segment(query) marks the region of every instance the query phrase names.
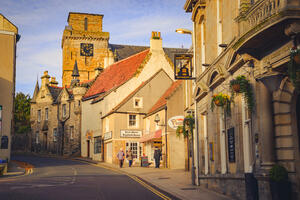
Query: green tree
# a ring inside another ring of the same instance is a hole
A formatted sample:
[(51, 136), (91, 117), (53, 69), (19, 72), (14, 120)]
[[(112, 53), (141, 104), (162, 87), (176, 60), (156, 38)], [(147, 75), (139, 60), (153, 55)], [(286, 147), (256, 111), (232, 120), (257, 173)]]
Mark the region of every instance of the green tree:
[(18, 134), (26, 133), (30, 131), (30, 103), (31, 99), (28, 93), (27, 95), (26, 95), (21, 92), (18, 92), (15, 97), (15, 103), (14, 108), (15, 106), (14, 121), (14, 125), (15, 133)]

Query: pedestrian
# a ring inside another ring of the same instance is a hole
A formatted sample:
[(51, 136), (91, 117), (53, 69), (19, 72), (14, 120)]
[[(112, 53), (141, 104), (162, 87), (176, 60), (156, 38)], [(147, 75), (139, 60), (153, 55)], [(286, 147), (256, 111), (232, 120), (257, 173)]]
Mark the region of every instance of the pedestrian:
[(154, 154), (155, 164), (155, 168), (159, 168), (161, 156), (162, 156), (161, 151), (159, 148), (156, 148)]
[(129, 162), (129, 167), (131, 167), (133, 162), (133, 154), (130, 148), (129, 149), (127, 152), (127, 155), (126, 156)]
[(124, 157), (125, 156), (122, 148), (120, 148), (120, 150), (117, 155), (118, 161), (119, 159), (119, 165), (121, 169), (123, 167)]

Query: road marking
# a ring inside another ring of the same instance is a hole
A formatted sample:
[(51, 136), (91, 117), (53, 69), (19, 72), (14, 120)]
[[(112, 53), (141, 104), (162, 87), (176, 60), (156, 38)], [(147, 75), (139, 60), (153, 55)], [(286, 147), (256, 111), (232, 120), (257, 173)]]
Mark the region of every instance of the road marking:
[(127, 175), (129, 177), (133, 180), (137, 182), (158, 196), (165, 200), (171, 200), (171, 198), (166, 196), (154, 188), (143, 181), (137, 177), (129, 174), (123, 171), (117, 170), (116, 169), (101, 165), (97, 164), (90, 163), (86, 161), (77, 160), (73, 159), (76, 161), (88, 164), (93, 166), (107, 169), (118, 173), (121, 174)]

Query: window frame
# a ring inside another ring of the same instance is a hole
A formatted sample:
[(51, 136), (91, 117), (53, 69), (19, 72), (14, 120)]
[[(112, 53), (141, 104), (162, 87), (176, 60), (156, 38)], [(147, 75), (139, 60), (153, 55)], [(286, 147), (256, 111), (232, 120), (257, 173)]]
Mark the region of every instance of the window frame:
[[(139, 119), (137, 114), (128, 114), (128, 128), (138, 128), (139, 126)], [(131, 123), (133, 120), (132, 121), (131, 116), (135, 116), (135, 124), (133, 125), (131, 125)]]
[(38, 110), (37, 111), (37, 122), (41, 122), (41, 109), (40, 109)]
[[(141, 97), (134, 97), (133, 100), (133, 107), (136, 108), (143, 108), (143, 98)], [(136, 102), (138, 102), (138, 105), (136, 105)]]
[(74, 138), (74, 126), (70, 126), (70, 139), (73, 140)]
[(98, 137), (94, 137), (94, 154), (98, 154), (102, 153), (102, 137), (100, 136), (96, 136)]
[(66, 104), (62, 104), (62, 116), (63, 118), (66, 117), (67, 107), (66, 109)]
[(47, 108), (45, 108), (45, 120), (48, 120), (49, 115), (48, 117), (48, 115), (49, 109)]
[(53, 142), (57, 142), (57, 128), (53, 128)]

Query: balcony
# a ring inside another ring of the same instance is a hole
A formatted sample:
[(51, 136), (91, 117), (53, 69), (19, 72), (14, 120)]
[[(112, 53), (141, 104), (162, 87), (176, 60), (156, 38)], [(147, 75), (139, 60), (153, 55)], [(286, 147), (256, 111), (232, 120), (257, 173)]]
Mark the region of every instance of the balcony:
[(288, 42), (290, 38), (284, 34), (284, 30), (289, 24), (296, 23), (300, 23), (300, 0), (257, 0), (254, 5), (245, 4), (241, 5), (240, 15), (236, 19), (239, 25), (239, 39), (234, 47), (239, 53), (247, 53), (258, 59), (260, 59), (273, 49), (277, 48)]

